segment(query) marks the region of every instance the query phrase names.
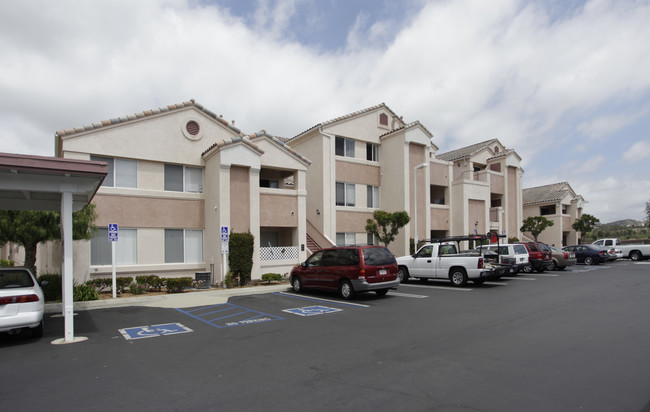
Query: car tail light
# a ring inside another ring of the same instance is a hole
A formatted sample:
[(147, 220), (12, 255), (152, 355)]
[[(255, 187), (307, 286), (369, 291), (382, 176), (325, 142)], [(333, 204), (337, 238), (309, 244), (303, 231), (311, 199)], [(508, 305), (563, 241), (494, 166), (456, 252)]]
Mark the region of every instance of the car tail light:
[(21, 295), (2, 297), (0, 299), (0, 305), (8, 304), (21, 303), (36, 302), (40, 300), (37, 294), (30, 294), (28, 295)]
[(484, 264), (483, 259), (481, 256), (478, 260), (478, 267), (476, 268), (481, 269), (485, 266), (482, 265)]
[(569, 257), (568, 253), (564, 252), (563, 255), (564, 255), (564, 259), (568, 259)]
[(363, 281), (367, 280), (365, 278), (366, 274), (366, 270), (365, 269), (361, 269), (359, 272), (358, 277), (359, 280)]
[(608, 254), (608, 252), (606, 251), (600, 251), (599, 254), (600, 256), (604, 256)]

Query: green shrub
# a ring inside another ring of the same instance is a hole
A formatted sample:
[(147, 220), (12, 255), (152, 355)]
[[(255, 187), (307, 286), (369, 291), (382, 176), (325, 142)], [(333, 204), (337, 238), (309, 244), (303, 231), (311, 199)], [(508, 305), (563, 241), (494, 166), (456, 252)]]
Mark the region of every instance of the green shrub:
[(269, 283), (273, 281), (277, 282), (281, 282), (283, 278), (282, 274), (276, 273), (267, 273), (262, 275), (261, 280), (265, 282)]
[(237, 281), (233, 276), (232, 272), (228, 272), (225, 278), (224, 283), (226, 288), (231, 288), (238, 285), (236, 285)]
[(131, 294), (136, 295), (144, 294), (147, 290), (147, 286), (146, 284), (136, 283), (131, 283), (129, 286), (129, 290)]
[(38, 277), (38, 282), (42, 284), (43, 281), (47, 281), (49, 283), (45, 286), (41, 285), (46, 301), (60, 301), (62, 298), (62, 280), (61, 275), (57, 274), (44, 274)]
[[(117, 293), (121, 294), (130, 286), (133, 281), (133, 277), (128, 276), (126, 277), (117, 277), (116, 279), (116, 283)], [(112, 283), (112, 278), (111, 280), (111, 285)]]
[(516, 237), (509, 237), (508, 239), (508, 243), (512, 243), (519, 242), (519, 239)]
[(86, 284), (94, 286), (98, 291), (99, 292), (103, 292), (105, 288), (106, 289), (110, 290), (112, 286), (112, 278), (95, 278), (97, 279), (92, 279), (87, 281)]
[(73, 301), (86, 301), (97, 300), (99, 299), (99, 295), (97, 291), (94, 286), (86, 283), (79, 285), (75, 285), (73, 289)]
[(240, 285), (245, 286), (250, 279), (253, 263), (254, 241), (254, 236), (250, 233), (231, 233), (229, 240), (229, 251), (228, 262), (233, 275), (239, 278)]
[(15, 262), (10, 260), (0, 259), (0, 267), (13, 267)]
[(179, 278), (167, 278), (165, 281), (166, 288), (168, 293), (181, 293), (184, 289), (192, 286), (193, 280), (191, 277), (183, 277)]
[(162, 288), (164, 283), (164, 279), (156, 275), (144, 275), (140, 276), (136, 276), (135, 280), (137, 285), (143, 285), (146, 290), (153, 290), (160, 291)]

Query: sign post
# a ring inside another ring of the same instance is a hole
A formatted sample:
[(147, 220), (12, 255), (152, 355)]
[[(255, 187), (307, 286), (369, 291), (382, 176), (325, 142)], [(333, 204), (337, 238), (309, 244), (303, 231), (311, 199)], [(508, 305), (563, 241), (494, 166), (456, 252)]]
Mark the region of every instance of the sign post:
[(115, 257), (116, 243), (118, 240), (118, 224), (109, 224), (108, 233), (108, 239), (111, 243), (112, 268), (112, 298), (115, 299), (116, 297), (116, 259)]
[(225, 283), (225, 279), (227, 270), (227, 261), (226, 259), (229, 252), (229, 229), (226, 225), (221, 228), (221, 250), (222, 256), (223, 276), (223, 280)]

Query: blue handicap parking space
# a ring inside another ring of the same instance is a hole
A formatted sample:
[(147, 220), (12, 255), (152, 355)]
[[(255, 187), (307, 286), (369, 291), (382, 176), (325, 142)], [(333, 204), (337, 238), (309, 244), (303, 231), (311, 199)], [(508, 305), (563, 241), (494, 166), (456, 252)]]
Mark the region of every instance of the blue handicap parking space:
[(313, 306), (298, 308), (286, 309), (282, 312), (286, 312), (301, 316), (311, 316), (324, 314), (343, 311), (342, 309), (332, 308), (330, 307), (320, 306)]
[(121, 329), (119, 330), (125, 339), (130, 340), (149, 338), (184, 333), (192, 332), (192, 330), (179, 323), (170, 323), (166, 324), (152, 325), (134, 327)]
[(200, 307), (189, 310), (177, 309), (177, 310), (205, 323), (218, 328), (247, 325), (284, 319), (284, 318), (235, 305), (228, 303)]

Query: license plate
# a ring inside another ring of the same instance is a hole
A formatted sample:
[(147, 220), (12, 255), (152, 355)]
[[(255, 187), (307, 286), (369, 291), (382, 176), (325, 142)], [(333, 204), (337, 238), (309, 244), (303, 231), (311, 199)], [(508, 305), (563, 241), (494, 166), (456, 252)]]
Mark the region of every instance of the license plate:
[(385, 275), (387, 274), (387, 270), (385, 269), (380, 269), (379, 271), (379, 275)]

